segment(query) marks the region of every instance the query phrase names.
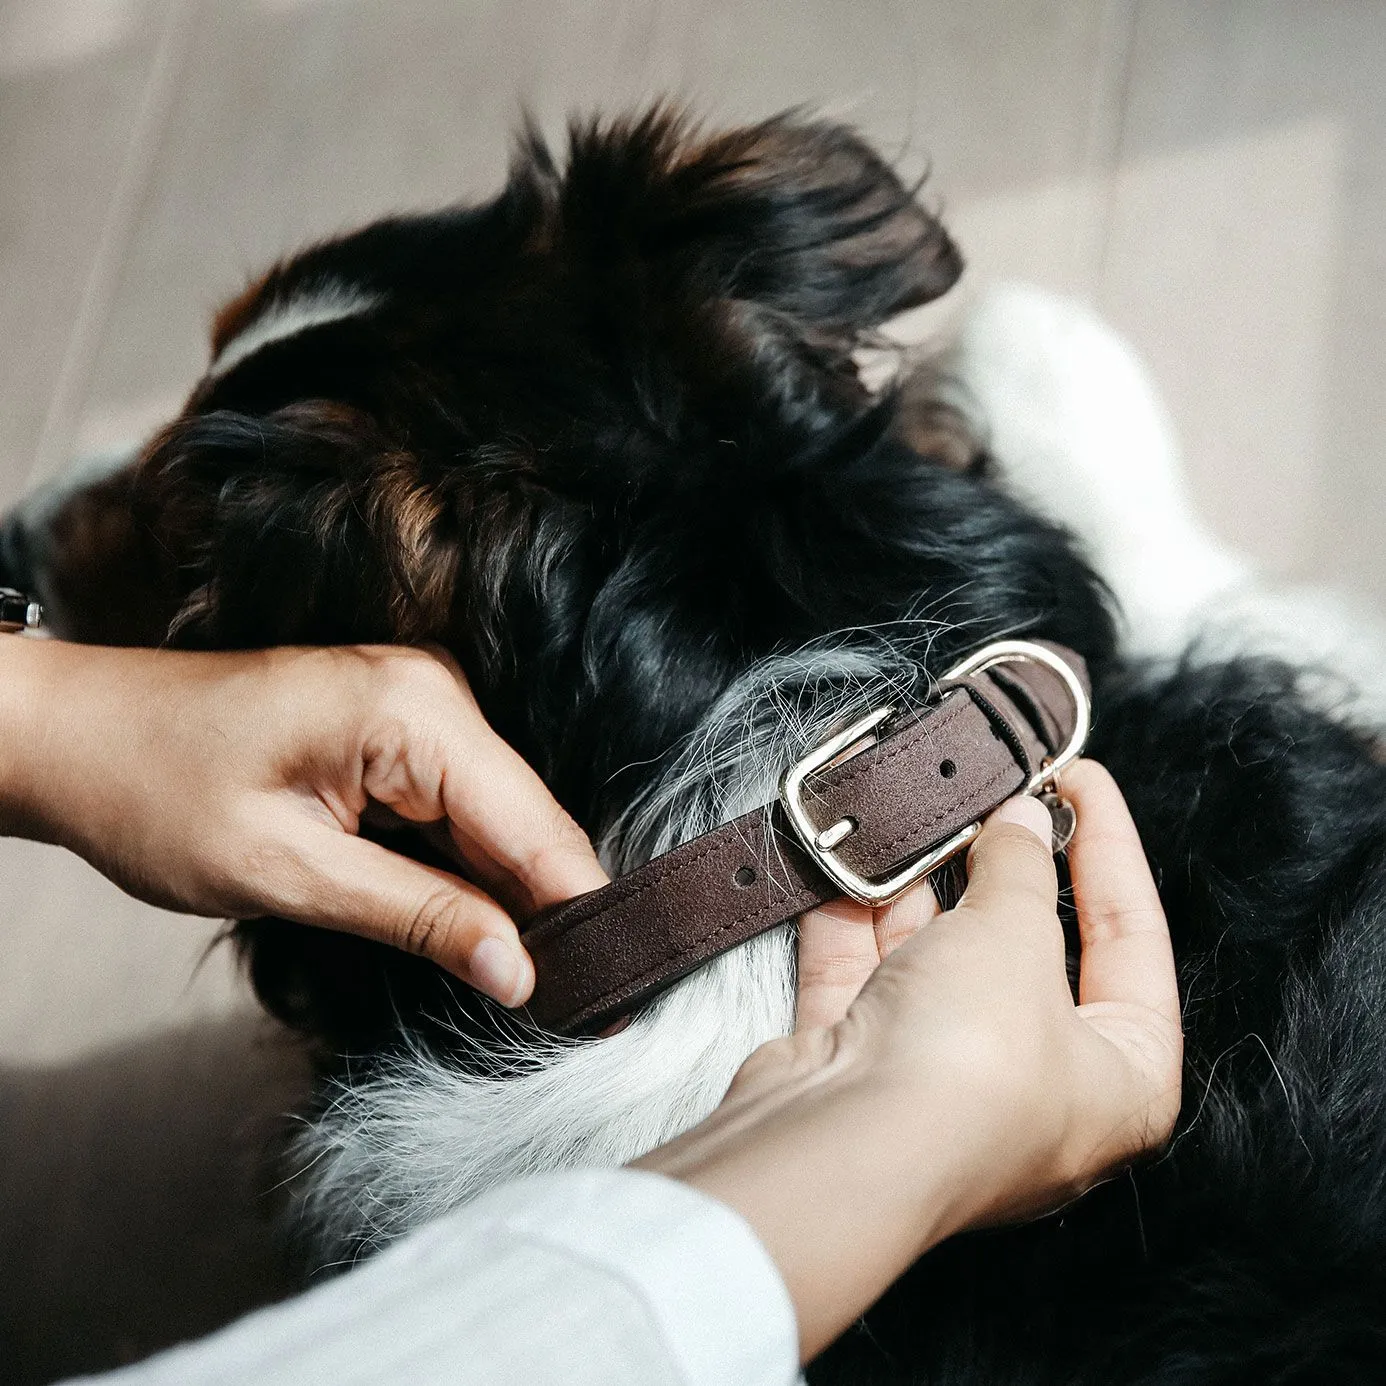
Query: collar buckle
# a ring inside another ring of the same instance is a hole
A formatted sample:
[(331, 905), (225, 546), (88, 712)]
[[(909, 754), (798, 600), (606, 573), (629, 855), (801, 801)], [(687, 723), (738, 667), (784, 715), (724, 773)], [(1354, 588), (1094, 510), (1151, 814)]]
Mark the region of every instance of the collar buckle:
[[(898, 711), (893, 704), (872, 711), (817, 746), (787, 769), (780, 784), (780, 799), (800, 845), (820, 869), (843, 893), (864, 905), (878, 907), (888, 904), (970, 845), (982, 829), (979, 819), (888, 875), (873, 880), (862, 876), (844, 862), (835, 849), (856, 830), (856, 822), (847, 816), (820, 830), (805, 807), (805, 784), (813, 774), (863, 752), (880, 741), (880, 729)], [(939, 682), (943, 688), (1003, 664), (1028, 662), (1042, 665), (1058, 675), (1072, 699), (1075, 711), (1073, 730), (1065, 746), (1035, 770), (1021, 792), (1034, 795), (1053, 787), (1061, 770), (1080, 755), (1092, 723), (1089, 697), (1077, 673), (1062, 657), (1043, 645), (1024, 640), (1005, 640), (986, 645), (950, 669)]]

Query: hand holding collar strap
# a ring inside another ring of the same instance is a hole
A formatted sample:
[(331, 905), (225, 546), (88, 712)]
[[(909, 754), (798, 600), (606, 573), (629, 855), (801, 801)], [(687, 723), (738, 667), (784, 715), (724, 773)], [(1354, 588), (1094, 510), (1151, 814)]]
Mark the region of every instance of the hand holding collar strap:
[(918, 710), (878, 709), (830, 739), (785, 771), (780, 798), (661, 856), (607, 886), (540, 913), (521, 932), (537, 972), (528, 1014), (542, 1028), (570, 1034), (597, 1030), (726, 950), (843, 894), (873, 905), (884, 904), (969, 845), (986, 814), (1017, 792), (1040, 793), (1081, 750), (1091, 721), (1084, 661), (1069, 649), (1041, 642), (1002, 641), (980, 649), (943, 678), (937, 700)]

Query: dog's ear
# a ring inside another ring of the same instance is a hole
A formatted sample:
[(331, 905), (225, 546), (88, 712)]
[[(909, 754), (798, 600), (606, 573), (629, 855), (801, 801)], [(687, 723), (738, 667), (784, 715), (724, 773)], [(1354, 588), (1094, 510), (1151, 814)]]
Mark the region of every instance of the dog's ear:
[[(752, 304), (796, 321), (814, 333), (848, 339), (948, 290), (961, 274), (962, 258), (938, 219), (925, 210), (888, 165), (847, 127), (790, 114), (704, 138), (686, 119), (661, 108), (633, 121), (573, 126), (569, 167), (561, 191), (562, 230), (607, 263), (636, 261), (663, 279), (672, 274), (705, 298)], [(531, 141), (528, 152), (543, 163), (543, 151)]]
[(135, 504), (161, 548), (178, 568), (181, 603), (170, 636), (183, 646), (250, 647), (302, 641), (421, 640), (437, 637), (451, 611), (457, 547), (445, 537), (444, 503), (423, 478), (416, 457), (385, 439), (369, 415), (339, 404), (310, 399), (259, 418), (224, 410), (179, 418), (150, 444), (136, 478)]

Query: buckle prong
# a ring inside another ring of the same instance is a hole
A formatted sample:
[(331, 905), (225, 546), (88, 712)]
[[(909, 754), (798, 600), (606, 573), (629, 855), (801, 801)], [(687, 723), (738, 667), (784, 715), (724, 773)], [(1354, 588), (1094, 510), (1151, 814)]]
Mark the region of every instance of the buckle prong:
[[(864, 878), (847, 865), (833, 850), (857, 829), (857, 822), (846, 816), (824, 829), (817, 828), (804, 804), (805, 784), (809, 777), (838, 761), (852, 758), (876, 743), (878, 729), (897, 713), (893, 704), (868, 713), (815, 748), (785, 771), (779, 796), (801, 845), (829, 878), (848, 896), (872, 908), (887, 904), (968, 846), (981, 831), (981, 821), (973, 822), (889, 876), (876, 880)], [(1042, 762), (1021, 791), (1033, 795), (1055, 785), (1062, 769), (1080, 755), (1091, 725), (1091, 708), (1085, 687), (1066, 661), (1042, 645), (1021, 639), (990, 643), (953, 667), (941, 680), (942, 686), (980, 673), (999, 664), (1027, 662), (1042, 664), (1060, 677), (1075, 704), (1074, 730), (1064, 748)]]
[(817, 835), (815, 841), (819, 849), (823, 851), (830, 851), (836, 847), (856, 830), (857, 824), (849, 817), (844, 817), (834, 824)]

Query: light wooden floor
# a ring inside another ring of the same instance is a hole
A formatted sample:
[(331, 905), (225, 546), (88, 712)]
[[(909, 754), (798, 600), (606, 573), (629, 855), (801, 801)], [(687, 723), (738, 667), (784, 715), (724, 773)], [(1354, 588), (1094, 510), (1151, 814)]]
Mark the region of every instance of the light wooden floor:
[[(854, 120), (911, 170), (932, 164), (932, 187), (971, 261), (970, 288), (1018, 277), (1085, 296), (1131, 337), (1151, 363), (1186, 443), (1198, 495), (1215, 527), (1281, 574), (1332, 580), (1386, 609), (1386, 562), (1381, 553), (1386, 436), (1386, 5), (1366, 0), (706, 0), (0, 0), (0, 505), (82, 452), (132, 437), (167, 417), (200, 369), (209, 311), (270, 256), (378, 212), (485, 194), (495, 187), (522, 101), (552, 127), (568, 109), (617, 108), (672, 91), (718, 119), (754, 116), (804, 101)], [(248, 1159), (259, 1117), (299, 1081), (293, 1060), (248, 1018), (243, 990), (220, 952), (195, 969), (211, 928), (138, 908), (58, 851), (0, 843), (0, 1060), (0, 1236), (0, 1357), (22, 1381), (101, 1361), (208, 1323), (270, 1282), (274, 1267), (257, 1241), (220, 1237), (221, 1227), (255, 1209)]]

